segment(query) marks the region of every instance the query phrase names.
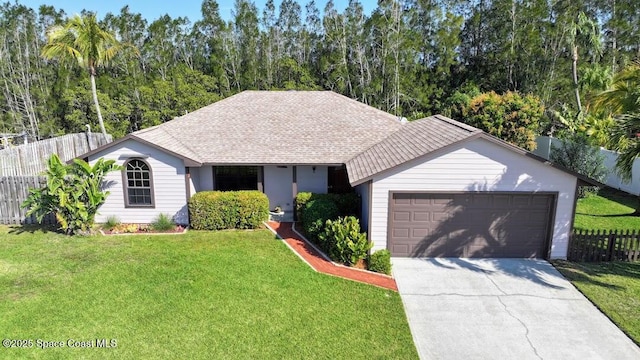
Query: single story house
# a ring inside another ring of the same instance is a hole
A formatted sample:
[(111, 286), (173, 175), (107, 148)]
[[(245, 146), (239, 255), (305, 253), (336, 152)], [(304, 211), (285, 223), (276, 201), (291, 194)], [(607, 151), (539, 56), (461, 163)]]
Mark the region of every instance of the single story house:
[(101, 223), (114, 214), (123, 222), (148, 223), (160, 213), (169, 213), (179, 223), (188, 223), (187, 202), (194, 193), (206, 190), (256, 189), (268, 195), (271, 208), (279, 206), (288, 214), (293, 213), (295, 195), (301, 191), (324, 193), (355, 190), (362, 198), (362, 224), (375, 250), (388, 248), (393, 256), (566, 258), (579, 182), (594, 183), (579, 175), (557, 167), (526, 151), (489, 135), (478, 129), (439, 115), (410, 122), (402, 122), (395, 116), (330, 91), (245, 91), (160, 125), (135, 132), (81, 156), (91, 163), (102, 157), (115, 160), (125, 168), (106, 177), (111, 191), (96, 220)]

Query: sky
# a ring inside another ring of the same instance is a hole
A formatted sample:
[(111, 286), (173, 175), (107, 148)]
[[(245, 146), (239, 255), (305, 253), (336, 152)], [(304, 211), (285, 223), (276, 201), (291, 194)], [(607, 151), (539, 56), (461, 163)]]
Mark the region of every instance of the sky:
[[(143, 17), (150, 22), (166, 14), (173, 18), (187, 16), (192, 23), (201, 18), (200, 11), (202, 0), (96, 0), (16, 0), (19, 3), (37, 10), (40, 5), (44, 4), (53, 6), (57, 9), (63, 9), (68, 16), (79, 13), (84, 9), (95, 12), (101, 20), (108, 13), (118, 14), (121, 8), (128, 4), (131, 13), (141, 13)], [(221, 15), (223, 19), (230, 21), (234, 0), (218, 0)], [(377, 5), (377, 0), (361, 0), (366, 14), (370, 14)], [(348, 0), (334, 0), (335, 8), (341, 11), (347, 8)], [(316, 5), (322, 14), (325, 5), (328, 0), (316, 0)], [(266, 0), (254, 0), (261, 15)], [(297, 0), (301, 7), (304, 20), (304, 7), (309, 0)], [(281, 0), (274, 0), (277, 10)]]

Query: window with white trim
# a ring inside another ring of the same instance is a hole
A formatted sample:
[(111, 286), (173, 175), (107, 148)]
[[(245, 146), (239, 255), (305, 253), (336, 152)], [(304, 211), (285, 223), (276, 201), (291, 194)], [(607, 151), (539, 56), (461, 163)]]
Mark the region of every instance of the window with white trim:
[(154, 207), (154, 194), (152, 172), (148, 163), (141, 159), (135, 158), (127, 160), (124, 165), (123, 175), (124, 193), (126, 207)]

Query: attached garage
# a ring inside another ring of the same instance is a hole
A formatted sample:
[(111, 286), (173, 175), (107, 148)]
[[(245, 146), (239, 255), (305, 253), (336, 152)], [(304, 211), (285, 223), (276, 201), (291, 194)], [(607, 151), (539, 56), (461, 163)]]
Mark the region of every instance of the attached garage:
[(473, 258), (477, 257), (510, 258), (545, 258), (547, 255), (555, 206), (556, 194), (538, 193), (476, 192), (472, 193), (432, 193), (392, 192), (390, 198), (388, 228), (388, 247), (392, 255), (398, 257), (458, 257)]
[(491, 136), (480, 130), (442, 116), (438, 115), (408, 123), (384, 140), (346, 163), (350, 181), (363, 198), (362, 217), (374, 250), (387, 249), (396, 257), (483, 257), (512, 258), (566, 258), (573, 220), (578, 183), (599, 184), (594, 181), (555, 166), (529, 152)]

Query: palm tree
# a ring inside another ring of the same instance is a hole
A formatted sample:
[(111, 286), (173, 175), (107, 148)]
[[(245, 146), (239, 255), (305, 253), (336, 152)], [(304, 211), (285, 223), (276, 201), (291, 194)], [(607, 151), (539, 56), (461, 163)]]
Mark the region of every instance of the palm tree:
[[(613, 130), (610, 147), (620, 152), (616, 164), (616, 169), (625, 181), (631, 181), (634, 160), (640, 155), (640, 61), (635, 61), (626, 67), (614, 77), (611, 88), (597, 95), (594, 102), (595, 109), (607, 111), (612, 114), (617, 120)], [(638, 205), (634, 215), (640, 216), (640, 195)]]
[(76, 15), (69, 19), (64, 26), (53, 26), (47, 33), (48, 40), (42, 51), (42, 56), (47, 59), (58, 59), (62, 61), (76, 61), (89, 72), (93, 97), (100, 127), (103, 134), (106, 138), (106, 132), (98, 100), (95, 81), (97, 67), (113, 58), (123, 46), (116, 40), (115, 36), (100, 27), (93, 12), (81, 16)]
[(594, 105), (599, 109), (608, 111), (615, 115), (640, 112), (640, 60), (636, 60), (625, 67), (625, 68), (615, 75), (612, 83), (609, 89), (597, 95), (595, 99)]
[(594, 57), (600, 54), (601, 48), (599, 29), (597, 22), (588, 17), (584, 12), (579, 12), (577, 17), (568, 23), (564, 41), (569, 48), (571, 53), (572, 67), (572, 78), (574, 89), (574, 94), (578, 113), (582, 113), (583, 109), (580, 96), (578, 77), (578, 67), (579, 45), (583, 44), (591, 49)]

